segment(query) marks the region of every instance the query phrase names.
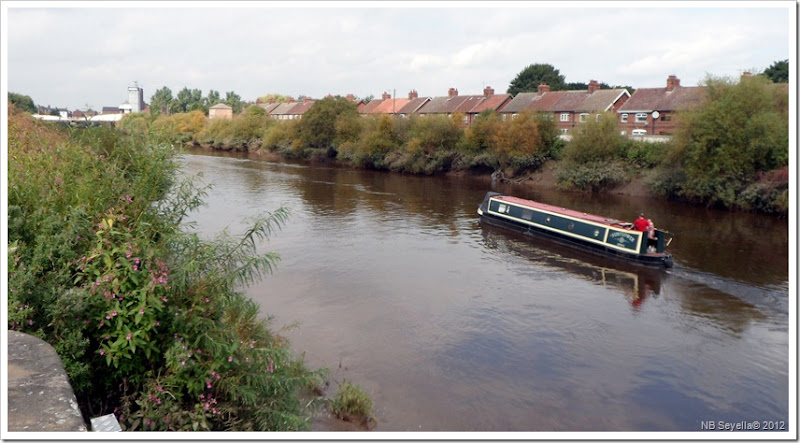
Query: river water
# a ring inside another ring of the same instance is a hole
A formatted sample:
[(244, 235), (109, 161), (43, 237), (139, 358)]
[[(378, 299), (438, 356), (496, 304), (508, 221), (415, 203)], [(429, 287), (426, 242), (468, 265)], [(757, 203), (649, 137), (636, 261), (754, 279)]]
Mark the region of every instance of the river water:
[[(191, 219), (207, 238), (226, 228), (235, 235), (244, 231), (247, 218), (286, 206), (292, 219), (262, 247), (281, 255), (276, 271), (246, 290), (272, 318), (273, 328), (282, 330), (310, 367), (329, 367), (332, 381), (329, 395), (343, 379), (354, 381), (372, 396), (378, 431), (700, 431), (703, 422), (782, 421), (789, 427), (789, 241), (787, 220), (769, 216), (727, 212), (627, 196), (594, 196), (488, 182), (472, 177), (426, 177), (285, 162), (270, 162), (253, 155), (201, 152), (182, 156), (183, 170), (213, 184), (205, 205)], [(674, 269), (645, 269), (479, 223), (476, 209), (488, 189), (620, 219), (631, 219), (643, 209), (658, 227), (673, 232)]]

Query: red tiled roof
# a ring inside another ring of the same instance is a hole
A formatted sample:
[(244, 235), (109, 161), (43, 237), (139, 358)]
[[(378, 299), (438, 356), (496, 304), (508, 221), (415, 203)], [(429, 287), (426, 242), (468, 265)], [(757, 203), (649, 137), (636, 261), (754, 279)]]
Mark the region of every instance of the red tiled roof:
[(518, 113), (528, 108), (534, 100), (538, 97), (538, 93), (532, 92), (525, 92), (523, 93), (519, 93), (510, 100), (507, 105), (503, 108), (501, 112), (506, 113)]
[(469, 96), (455, 96), (453, 97), (436, 97), (432, 99), (419, 109), (418, 113), (423, 114), (449, 114), (454, 112)]
[(501, 106), (508, 102), (511, 98), (510, 94), (496, 94), (487, 96), (468, 112), (477, 114), (483, 111), (488, 110), (499, 110)]
[(637, 89), (622, 107), (617, 112), (633, 112), (640, 111), (647, 112), (656, 110), (661, 111), (675, 111), (686, 110), (700, 104), (705, 96), (706, 88), (701, 86), (693, 87), (687, 87), (677, 86), (671, 92), (664, 88), (643, 88)]
[(526, 110), (541, 111), (548, 111), (552, 112), (555, 106), (559, 101), (568, 91), (554, 91), (550, 92), (547, 92), (541, 95), (537, 98), (533, 100)]
[(422, 97), (420, 98), (415, 98), (408, 101), (408, 103), (397, 111), (398, 114), (410, 114), (414, 113), (419, 110), (421, 106), (422, 106), (430, 100), (430, 97)]
[(409, 98), (397, 98), (393, 99), (389, 99), (385, 100), (376, 107), (369, 112), (371, 114), (389, 114), (396, 113), (409, 102)]
[(384, 101), (381, 99), (373, 99), (368, 103), (364, 105), (365, 106), (360, 109), (357, 111), (361, 114), (368, 114), (372, 113), (372, 110), (381, 104)]
[(295, 104), (297, 105), (288, 110), (285, 114), (296, 115), (301, 115), (305, 113), (309, 109), (314, 105), (314, 101), (304, 101)]

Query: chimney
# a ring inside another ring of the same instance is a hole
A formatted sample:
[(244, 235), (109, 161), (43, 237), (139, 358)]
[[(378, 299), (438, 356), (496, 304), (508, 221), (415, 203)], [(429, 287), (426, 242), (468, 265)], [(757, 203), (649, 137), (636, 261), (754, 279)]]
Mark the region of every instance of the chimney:
[(679, 87), (680, 85), (680, 80), (674, 75), (670, 75), (667, 80), (667, 85), (666, 90), (668, 91), (672, 91), (675, 87)]
[(351, 93), (346, 95), (346, 99), (350, 101), (355, 101), (355, 97), (354, 94)]
[(589, 84), (588, 85), (588, 93), (591, 94), (600, 89), (600, 83), (595, 80), (590, 80)]
[(382, 100), (387, 100), (391, 98), (391, 95), (387, 92), (383, 92), (382, 96)]
[(418, 92), (415, 90), (411, 90), (408, 95), (409, 100), (418, 98)]
[(490, 97), (488, 96), (494, 95), (495, 92), (494, 89), (489, 86), (486, 86), (483, 91), (485, 97)]
[(292, 103), (294, 102), (294, 98), (292, 97), (288, 97), (287, 102), (288, 103)]
[(538, 95), (542, 95), (545, 93), (550, 92), (550, 88), (546, 83), (542, 82), (538, 87), (537, 91), (538, 93)]
[(448, 97), (451, 98), (457, 96), (458, 96), (458, 90), (454, 88), (450, 88), (448, 92)]

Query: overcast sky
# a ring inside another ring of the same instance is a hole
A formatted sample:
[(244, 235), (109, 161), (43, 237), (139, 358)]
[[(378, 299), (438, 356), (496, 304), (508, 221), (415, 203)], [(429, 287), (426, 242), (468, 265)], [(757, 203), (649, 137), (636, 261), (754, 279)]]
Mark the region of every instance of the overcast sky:
[(485, 85), (504, 93), (515, 76), (530, 63), (550, 63), (570, 82), (587, 82), (593, 79), (613, 85), (664, 87), (669, 74), (676, 74), (684, 86), (695, 86), (708, 75), (737, 77), (745, 70), (762, 71), (778, 60), (793, 59), (796, 48), (795, 2), (713, 2), (697, 7), (690, 3), (621, 2), (557, 3), (530, 2), (490, 3), (451, 2), (441, 3), (381, 3), (314, 3), (298, 7), (296, 3), (171, 3), (167, 9), (154, 2), (132, 3), (98, 2), (37, 5), (31, 2), (3, 2), (3, 51), (8, 91), (31, 96), (36, 104), (80, 109), (119, 105), (127, 99), (127, 87), (136, 82), (143, 88), (146, 103), (157, 89), (167, 85), (175, 96), (182, 87), (207, 91), (233, 91), (249, 102), (270, 93), (321, 98), (329, 94), (379, 97), (384, 90), (403, 98), (413, 88), (422, 96), (443, 96), (453, 86), (463, 95), (481, 93)]

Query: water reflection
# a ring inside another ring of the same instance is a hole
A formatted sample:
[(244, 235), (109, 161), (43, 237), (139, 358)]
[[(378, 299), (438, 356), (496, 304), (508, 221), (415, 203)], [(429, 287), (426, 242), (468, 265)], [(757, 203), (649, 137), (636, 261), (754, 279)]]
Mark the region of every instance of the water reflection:
[[(735, 238), (742, 233), (781, 228), (781, 220), (755, 219), (745, 214), (722, 214), (665, 203), (649, 212), (677, 235), (682, 249), (673, 250), (680, 265), (673, 270), (652, 269), (588, 253), (544, 239), (480, 224), (475, 211), (491, 183), (460, 177), (422, 177), (312, 165), (270, 162), (242, 157), (188, 156), (184, 170), (203, 173), (217, 185), (202, 212), (195, 217), (201, 229), (211, 233), (256, 213), (285, 204), (294, 214), (289, 224), (267, 246), (284, 257), (276, 273), (247, 291), (280, 326), (300, 321), (300, 327), (287, 333), (293, 344), (314, 366), (326, 366), (367, 388), (377, 404), (378, 430), (523, 430), (697, 430), (698, 420), (758, 416), (787, 417), (787, 315), (756, 296), (787, 299), (780, 289), (789, 280), (785, 264), (771, 268), (783, 247), (780, 233), (765, 242)], [(647, 202), (613, 196), (592, 196), (499, 185), (494, 190), (622, 219), (637, 211)], [(700, 232), (708, 217), (719, 219), (720, 232)], [(732, 264), (737, 276), (724, 266), (734, 257), (745, 262)], [(715, 254), (706, 253), (709, 238), (714, 240)], [(735, 248), (746, 248), (747, 254), (730, 255)], [(770, 257), (749, 256), (776, 252)]]

